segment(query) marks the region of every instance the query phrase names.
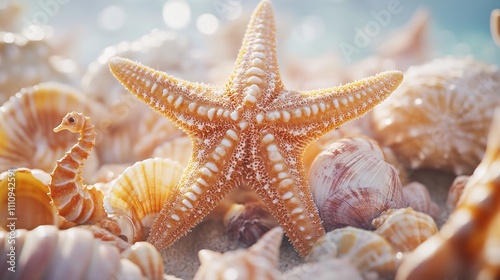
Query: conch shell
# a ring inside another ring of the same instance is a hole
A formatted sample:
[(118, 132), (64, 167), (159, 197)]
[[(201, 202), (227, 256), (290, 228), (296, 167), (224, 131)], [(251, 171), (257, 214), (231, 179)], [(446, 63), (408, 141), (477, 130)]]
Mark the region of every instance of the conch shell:
[(363, 137), (341, 139), (327, 146), (316, 158), (311, 167), (309, 174), (309, 183), (324, 226), (327, 231), (346, 226), (352, 226), (366, 229), (370, 229), (372, 219), (379, 216), (383, 212), (389, 209), (397, 209), (407, 205), (403, 198), (402, 186), (397, 172), (393, 166), (385, 162), (382, 152), (374, 141)]
[(459, 277), (465, 279), (499, 279), (500, 273), (499, 253), (500, 249), (500, 125), (500, 107), (495, 112), (490, 132), (485, 156), (468, 181), (456, 208), (439, 232), (426, 241), (405, 258), (398, 271), (396, 279), (453, 279)]
[(280, 279), (281, 273), (278, 268), (279, 258), (279, 249), (282, 241), (283, 231), (282, 227), (276, 227), (268, 232), (252, 246), (246, 250), (241, 249), (224, 253), (220, 253), (208, 250), (200, 250), (198, 254), (201, 262), (201, 266), (194, 276), (194, 280), (217, 279), (236, 279), (240, 280), (263, 279)]

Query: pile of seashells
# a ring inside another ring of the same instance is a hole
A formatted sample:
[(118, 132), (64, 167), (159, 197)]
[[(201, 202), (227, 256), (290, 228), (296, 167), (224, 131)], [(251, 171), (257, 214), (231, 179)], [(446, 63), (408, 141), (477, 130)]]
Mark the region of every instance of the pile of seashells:
[[(248, 248), (222, 253), (206, 250), (199, 251), (200, 265), (194, 279), (233, 279), (234, 273), (242, 279), (392, 279), (449, 279), (459, 276), (465, 279), (497, 279), (500, 275), (500, 111), (500, 73), (498, 67), (470, 58), (445, 57), (427, 61), (423, 37), (428, 15), (420, 10), (401, 33), (413, 35), (406, 39), (419, 42), (376, 57), (394, 68), (406, 69), (405, 80), (393, 95), (366, 117), (330, 133), (312, 144), (304, 153), (304, 163), (315, 202), (327, 234), (320, 238), (303, 263), (284, 272), (279, 270), (279, 255), (283, 231), (258, 198), (244, 189), (232, 194), (216, 210), (207, 222), (222, 223), (228, 236)], [(166, 260), (146, 239), (156, 216), (178, 182), (191, 153), (191, 142), (182, 131), (135, 99), (112, 76), (106, 63), (110, 57), (117, 55), (153, 65), (180, 77), (198, 81), (211, 81), (209, 73), (218, 58), (198, 58), (189, 53), (191, 41), (177, 33), (155, 30), (134, 42), (126, 42), (106, 48), (98, 58), (89, 65), (81, 80), (57, 58), (57, 48), (45, 35), (32, 39), (14, 28), (19, 6), (12, 4), (0, 8), (0, 142), (0, 279), (56, 279), (70, 275), (76, 279), (126, 279), (178, 279), (164, 273)], [(423, 168), (438, 170), (457, 177), (449, 188), (446, 206), (436, 204), (428, 190), (434, 187), (413, 180), (412, 171)], [(294, 69), (292, 86), (309, 85), (311, 78), (307, 70)], [(15, 238), (16, 274), (9, 272), (9, 253), (13, 234)], [(365, 69), (368, 61), (352, 66), (352, 76)], [(315, 76), (319, 83), (332, 73), (340, 73), (338, 68)], [(10, 222), (13, 215), (16, 219), (14, 230)], [(8, 200), (15, 195), (15, 207)], [(15, 194), (11, 187), (15, 177)]]

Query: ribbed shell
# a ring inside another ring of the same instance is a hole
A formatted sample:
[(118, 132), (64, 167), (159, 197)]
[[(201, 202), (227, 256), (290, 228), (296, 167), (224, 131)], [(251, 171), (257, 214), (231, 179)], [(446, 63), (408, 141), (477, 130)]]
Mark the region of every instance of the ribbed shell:
[(411, 208), (406, 208), (402, 209), (391, 209), (386, 211), (379, 217), (372, 221), (373, 226), (376, 228), (375, 232), (385, 238), (393, 247), (395, 251), (404, 253), (412, 251), (431, 236), (435, 234), (438, 230), (433, 218), (426, 214), (416, 211)]
[[(48, 186), (51, 178), (49, 174), (41, 170), (35, 169), (20, 168), (15, 170), (10, 171), (6, 171), (0, 174), (0, 211), (0, 227), (6, 228), (9, 223), (8, 218), (16, 218), (15, 223), (17, 229), (26, 229), (30, 230), (40, 225), (57, 225), (64, 220), (57, 215), (57, 210), (50, 202), (50, 198), (47, 194), (49, 190)], [(11, 215), (9, 210), (12, 210)]]
[(186, 167), (192, 152), (192, 144), (190, 138), (185, 136), (181, 136), (165, 142), (162, 144), (156, 147), (152, 154), (153, 157), (168, 158), (175, 161), (179, 162), (182, 166)]
[(311, 187), (315, 202), (319, 210), (324, 226), (327, 231), (346, 226), (352, 226), (366, 229), (370, 229), (372, 219), (379, 216), (383, 211), (393, 208), (407, 207), (403, 198), (402, 187), (397, 172), (393, 166), (384, 161), (383, 153), (375, 142), (366, 138), (356, 137), (341, 139), (329, 145), (320, 153), (311, 166), (308, 179)]
[(141, 272), (141, 268), (127, 259), (122, 259), (117, 248), (103, 243), (99, 240), (94, 238), (92, 232), (79, 228), (73, 228), (66, 230), (59, 230), (54, 226), (40, 226), (31, 231), (21, 230), (16, 230), (15, 247), (15, 274), (7, 269), (11, 266), (7, 261), (7, 255), (10, 251), (9, 232), (0, 230), (0, 249), (1, 253), (0, 274), (0, 279), (66, 279), (70, 280), (85, 279), (147, 279)]
[(162, 257), (153, 245), (147, 242), (137, 242), (122, 253), (122, 258), (128, 259), (138, 266), (141, 270), (142, 274), (148, 279), (153, 280), (159, 280), (163, 279), (163, 274), (164, 270)]
[(395, 253), (391, 245), (381, 236), (373, 232), (351, 227), (346, 227), (328, 232), (316, 242), (310, 254), (306, 257), (306, 261), (311, 262), (315, 262), (322, 261), (334, 258), (338, 258), (346, 260), (355, 266), (361, 272), (365, 272), (374, 271), (380, 274), (394, 273), (396, 266), (396, 262)]
[(138, 162), (126, 169), (114, 182), (110, 190), (106, 195), (104, 199), (104, 205), (106, 212), (131, 221), (134, 231), (132, 234), (132, 239), (128, 242), (144, 240), (147, 236), (156, 216), (162, 208), (168, 197), (172, 195), (177, 184), (183, 172), (183, 168), (179, 163), (166, 159), (154, 158)]
[(220, 253), (208, 250), (203, 250), (199, 251), (199, 255), (201, 266), (194, 276), (194, 280), (238, 279), (239, 280), (247, 280), (260, 279), (264, 280), (279, 279), (281, 274), (278, 268), (279, 258), (279, 249), (282, 241), (283, 231), (282, 227), (276, 227), (264, 235), (259, 241), (249, 248), (245, 250), (241, 249), (224, 253)]
[(448, 192), (447, 201), (446, 200), (446, 205), (449, 210), (453, 210), (459, 201), (462, 195), (464, 189), (470, 177), (471, 176), (465, 175), (460, 175), (455, 178)]
[[(52, 129), (59, 124), (68, 111), (76, 111), (91, 115), (92, 105), (84, 96), (71, 87), (55, 83), (45, 83), (33, 87), (23, 89), (0, 107), (0, 170), (6, 170), (12, 167), (24, 167), (34, 169), (40, 169), (46, 172), (52, 172), (58, 159), (60, 159), (71, 146), (76, 143), (77, 136), (69, 132), (54, 133)], [(98, 167), (97, 156), (93, 155), (86, 164), (83, 173), (84, 178)]]
[(418, 182), (412, 182), (403, 187), (403, 193), (405, 201), (407, 202), (409, 207), (413, 208), (415, 210), (429, 215), (436, 220), (439, 218), (440, 212), (440, 207), (436, 203), (432, 201), (428, 190), (426, 186)]
[(494, 108), (500, 104), (500, 72), (497, 66), (479, 62), (471, 58), (460, 58), (446, 57), (418, 66), (410, 67), (405, 74), (405, 79), (396, 91), (383, 103), (373, 109), (373, 117), (376, 137), (382, 145), (390, 147), (405, 162), (412, 168), (433, 168), (453, 172), (458, 175), (463, 174), (471, 174), (482, 158), (486, 145), (486, 139)]

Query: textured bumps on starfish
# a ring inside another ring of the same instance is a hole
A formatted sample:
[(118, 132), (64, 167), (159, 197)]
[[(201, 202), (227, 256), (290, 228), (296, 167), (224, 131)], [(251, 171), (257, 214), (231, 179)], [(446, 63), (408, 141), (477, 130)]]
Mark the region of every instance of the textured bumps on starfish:
[(219, 203), (232, 189), (244, 185), (253, 189), (260, 197), (283, 228), (296, 249), (303, 256), (307, 255), (315, 241), (325, 233), (303, 171), (302, 154), (307, 145), (322, 135), (346, 122), (363, 115), (395, 90), (404, 77), (400, 71), (390, 71), (339, 87), (301, 92), (285, 89), (281, 81), (277, 63), (274, 14), (270, 1), (262, 1), (252, 15), (232, 74), (225, 86), (221, 88), (209, 85), (185, 81), (126, 59), (113, 57), (110, 61), (111, 70), (127, 89), (159, 113), (167, 117), (188, 134), (193, 144), (193, 151), (187, 167), (174, 194), (165, 204), (153, 226), (148, 240), (159, 248), (165, 248), (184, 235)]

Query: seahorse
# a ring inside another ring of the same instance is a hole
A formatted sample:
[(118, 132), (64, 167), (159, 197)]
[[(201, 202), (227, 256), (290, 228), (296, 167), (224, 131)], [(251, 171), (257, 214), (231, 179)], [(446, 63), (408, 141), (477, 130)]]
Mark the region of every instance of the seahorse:
[(94, 224), (106, 218), (107, 214), (104, 209), (103, 201), (104, 195), (102, 191), (92, 186), (88, 186), (83, 183), (81, 171), (85, 161), (88, 157), (95, 144), (95, 139), (96, 135), (95, 128), (90, 119), (81, 113), (75, 112), (69, 112), (63, 119), (60, 125), (54, 128), (54, 132), (68, 130), (74, 133), (81, 133), (78, 141), (61, 159), (57, 161), (57, 165), (51, 174), (52, 179), (49, 188), (49, 195), (52, 199), (52, 202), (58, 210), (60, 216), (64, 217), (67, 221), (79, 224)]

